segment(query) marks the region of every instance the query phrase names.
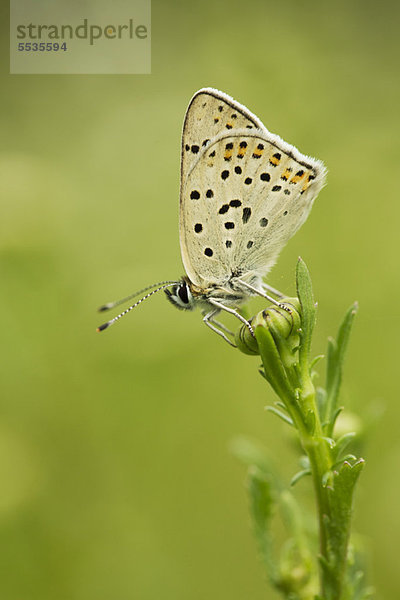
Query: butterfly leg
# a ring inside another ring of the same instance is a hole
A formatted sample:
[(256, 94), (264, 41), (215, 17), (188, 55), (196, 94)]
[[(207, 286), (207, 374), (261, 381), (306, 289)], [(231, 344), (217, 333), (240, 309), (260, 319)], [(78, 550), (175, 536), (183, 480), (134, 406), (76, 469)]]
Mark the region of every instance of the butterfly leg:
[(285, 305), (279, 302), (271, 296), (264, 292), (264, 293), (253, 286), (239, 279), (237, 281), (242, 285), (244, 286), (253, 292), (253, 293), (265, 298), (270, 302), (276, 306), (285, 310), (291, 314), (291, 310)]
[[(213, 331), (219, 335), (230, 345), (236, 348), (236, 345), (225, 335), (224, 330), (228, 333), (232, 333), (224, 326), (218, 322), (213, 320), (213, 316), (217, 314), (220, 311), (215, 309), (207, 313), (203, 318), (203, 322)], [(219, 326), (222, 329), (218, 329)]]
[(211, 317), (210, 320), (210, 322), (218, 327), (223, 331), (228, 334), (232, 336), (236, 335), (230, 330), (222, 323)]
[(235, 310), (226, 306), (217, 300), (212, 298), (207, 299), (212, 305), (216, 306), (219, 310), (223, 310), (237, 317), (249, 330), (252, 336), (255, 337), (254, 335), (254, 331), (249, 322), (239, 313)]

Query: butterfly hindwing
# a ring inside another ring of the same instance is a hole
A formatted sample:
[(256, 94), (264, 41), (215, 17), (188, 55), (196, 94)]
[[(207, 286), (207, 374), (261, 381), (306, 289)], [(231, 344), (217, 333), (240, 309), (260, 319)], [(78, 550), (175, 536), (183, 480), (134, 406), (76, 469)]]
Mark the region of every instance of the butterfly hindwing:
[(314, 199), (323, 185), (325, 172), (321, 162), (302, 155), (296, 150), (263, 128), (250, 130), (246, 127), (222, 131), (210, 140), (191, 164), (181, 188), (181, 215), (180, 232), (182, 256), (187, 274), (192, 282), (203, 289), (213, 285), (224, 285), (232, 275), (241, 276), (255, 271), (261, 276), (266, 273), (275, 261), (280, 250), (304, 222), (309, 214)]

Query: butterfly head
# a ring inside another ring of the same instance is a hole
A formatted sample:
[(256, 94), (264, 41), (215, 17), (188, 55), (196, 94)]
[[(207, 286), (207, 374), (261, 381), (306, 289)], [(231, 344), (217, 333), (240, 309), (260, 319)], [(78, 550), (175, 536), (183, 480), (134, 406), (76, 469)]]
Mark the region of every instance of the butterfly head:
[(195, 307), (195, 301), (191, 292), (189, 283), (184, 278), (169, 289), (168, 288), (164, 290), (166, 294), (169, 301), (173, 304), (179, 309), (184, 310), (193, 310)]

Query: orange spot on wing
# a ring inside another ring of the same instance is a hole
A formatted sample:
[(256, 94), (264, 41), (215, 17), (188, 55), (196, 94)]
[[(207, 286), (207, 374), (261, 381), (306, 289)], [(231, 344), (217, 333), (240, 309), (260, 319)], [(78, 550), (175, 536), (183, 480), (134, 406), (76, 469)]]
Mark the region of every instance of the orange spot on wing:
[(233, 152), (233, 150), (231, 149), (229, 149), (225, 151), (224, 158), (226, 160), (230, 160), (232, 156)]
[(311, 182), (315, 177), (311, 174), (309, 174), (306, 181), (304, 183), (302, 188), (302, 192), (306, 191), (308, 188), (310, 184), (310, 180)]
[(270, 163), (275, 166), (279, 165), (281, 159), (276, 157), (277, 156), (272, 156), (269, 160)]
[(290, 180), (290, 183), (296, 184), (297, 183), (305, 176), (305, 172), (304, 171), (300, 171), (294, 175)]
[(287, 181), (289, 177), (291, 172), (292, 172), (292, 168), (290, 167), (288, 167), (282, 175), (281, 178), (282, 180)]

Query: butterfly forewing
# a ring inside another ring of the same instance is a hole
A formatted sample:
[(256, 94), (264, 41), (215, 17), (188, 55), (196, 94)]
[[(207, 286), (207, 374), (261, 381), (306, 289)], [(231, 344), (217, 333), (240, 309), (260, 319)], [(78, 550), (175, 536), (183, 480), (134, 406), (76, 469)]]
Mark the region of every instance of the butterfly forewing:
[(313, 202), (324, 182), (324, 169), (322, 163), (302, 155), (297, 150), (263, 128), (250, 130), (246, 127), (233, 130), (223, 131), (209, 141), (191, 164), (181, 188), (181, 218), (180, 231), (183, 262), (187, 273), (191, 281), (203, 289), (215, 284), (222, 286), (233, 276), (239, 276), (246, 280), (246, 275), (256, 272), (261, 276), (266, 273), (275, 261), (280, 250), (307, 218)]
[(244, 107), (227, 95), (211, 88), (205, 88), (200, 90), (193, 96), (186, 113), (183, 129), (182, 142), (181, 177), (183, 182), (188, 172), (206, 146), (220, 133), (242, 128), (251, 129), (264, 127), (259, 119)]

